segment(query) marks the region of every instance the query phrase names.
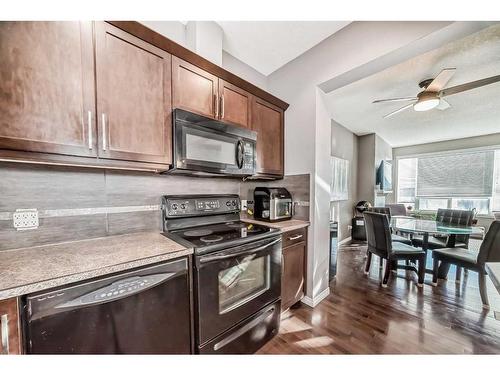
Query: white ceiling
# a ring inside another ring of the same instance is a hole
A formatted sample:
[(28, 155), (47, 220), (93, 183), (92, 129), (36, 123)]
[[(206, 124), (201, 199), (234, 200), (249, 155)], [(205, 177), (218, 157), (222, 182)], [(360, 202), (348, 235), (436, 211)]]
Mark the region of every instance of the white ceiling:
[(314, 21), (217, 21), (224, 33), (223, 49), (233, 56), (249, 65), (261, 73), (267, 76), (284, 65), (347, 25), (350, 22), (330, 21), (324, 21), (318, 22)]
[(329, 109), (333, 119), (356, 134), (377, 133), (394, 147), (420, 144), (438, 141), (463, 138), (500, 132), (500, 82), (445, 98), (453, 106), (445, 111), (433, 110), (426, 112), (415, 112), (412, 108), (386, 119), (381, 118), (386, 114), (403, 106), (403, 102), (372, 104), (372, 100), (406, 96), (414, 96), (421, 90), (417, 85), (421, 80), (434, 77), (445, 67), (457, 67), (456, 73), (446, 87), (500, 74), (500, 25), (494, 25), (462, 39), (447, 44), (441, 47), (336, 90), (327, 95)]

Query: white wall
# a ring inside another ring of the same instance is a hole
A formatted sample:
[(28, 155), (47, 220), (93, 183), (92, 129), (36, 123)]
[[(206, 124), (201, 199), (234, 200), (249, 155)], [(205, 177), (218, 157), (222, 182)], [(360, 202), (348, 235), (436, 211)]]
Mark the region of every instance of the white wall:
[(211, 21), (189, 21), (186, 26), (186, 44), (189, 49), (217, 65), (222, 66), (222, 54), (223, 32), (222, 28), (215, 22)]
[(146, 26), (194, 52), (199, 54), (216, 64), (262, 89), (267, 90), (267, 77), (233, 56), (224, 51), (222, 46), (223, 36), (223, 31), (217, 23), (212, 21), (190, 21), (186, 25), (178, 21), (140, 21)]
[(187, 48), (186, 43), (186, 25), (178, 21), (139, 21), (143, 24), (149, 28), (161, 34), (175, 42)]
[(331, 202), (330, 206), (333, 208), (333, 219), (339, 223), (339, 230), (338, 237), (339, 241), (343, 240), (349, 237), (348, 225), (350, 225), (354, 206), (357, 202), (357, 186), (358, 164), (358, 137), (349, 130), (332, 120), (331, 123), (331, 154), (336, 157), (349, 160), (348, 200), (337, 202)]
[[(330, 135), (325, 136), (324, 127), (330, 129), (330, 119), (324, 106), (322, 96), (317, 90), (318, 85), (337, 76), (369, 62), (419, 39), (447, 25), (447, 23), (417, 22), (354, 22), (268, 76), (268, 90), (291, 105), (285, 114), (285, 174), (311, 173), (311, 184), (323, 183), (324, 176), (324, 162), (329, 164), (330, 150)], [(309, 274), (306, 293), (307, 301), (317, 303), (327, 293), (328, 285), (326, 276), (328, 265), (323, 261), (328, 255), (329, 243), (327, 239), (329, 214), (324, 212), (324, 207), (329, 207), (329, 195), (323, 193), (322, 187), (311, 186), (312, 197), (311, 212), (312, 224), (309, 230), (309, 249), (308, 266)], [(327, 146), (323, 146), (323, 135), (328, 139)]]
[(252, 83), (256, 86), (262, 89), (267, 91), (267, 77), (250, 66), (241, 61), (225, 51), (222, 51), (222, 67), (232, 73)]

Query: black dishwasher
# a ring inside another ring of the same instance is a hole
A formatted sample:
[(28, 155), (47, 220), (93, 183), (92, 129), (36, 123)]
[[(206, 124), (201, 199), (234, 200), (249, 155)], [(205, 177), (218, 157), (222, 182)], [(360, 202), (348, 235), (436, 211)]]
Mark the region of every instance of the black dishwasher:
[(26, 299), (26, 317), (25, 321), (27, 352), (34, 354), (185, 354), (191, 353), (190, 314), (190, 287), (187, 258), (158, 264), (111, 276), (80, 283), (76, 285), (28, 295)]

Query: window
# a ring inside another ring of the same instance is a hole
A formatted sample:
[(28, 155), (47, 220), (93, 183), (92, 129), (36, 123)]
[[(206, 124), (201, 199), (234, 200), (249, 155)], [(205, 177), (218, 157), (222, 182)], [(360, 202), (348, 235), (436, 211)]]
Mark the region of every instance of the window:
[(453, 198), (451, 201), (451, 208), (458, 209), (469, 210), (476, 209), (477, 214), (488, 214), (490, 207), (490, 199), (486, 198), (473, 199), (469, 198)]
[(439, 208), (447, 208), (448, 206), (448, 199), (438, 198), (420, 198), (418, 202), (418, 209), (422, 210), (435, 211)]
[(478, 150), (428, 155), (416, 157), (398, 159), (397, 172), (397, 203), (412, 204), (417, 210), (434, 211), (439, 208), (476, 209), (478, 214), (489, 214), (493, 211), (500, 211), (500, 149), (496, 150)]
[(399, 159), (398, 166), (398, 203), (414, 203), (416, 195), (416, 184), (417, 158)]
[(492, 207), (492, 211), (500, 211), (500, 150), (496, 150), (495, 153), (495, 158), (494, 165), (495, 163), (494, 171), (495, 169), (494, 176), (493, 188)]

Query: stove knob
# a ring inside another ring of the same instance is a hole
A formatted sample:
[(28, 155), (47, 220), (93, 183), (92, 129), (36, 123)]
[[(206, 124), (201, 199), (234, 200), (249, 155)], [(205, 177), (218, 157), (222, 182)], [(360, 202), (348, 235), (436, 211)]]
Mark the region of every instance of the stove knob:
[(178, 206), (176, 203), (173, 203), (171, 206), (172, 210), (177, 210)]
[(182, 203), (180, 206), (181, 209), (184, 210), (186, 209), (186, 204)]
[(231, 205), (231, 201), (227, 201), (226, 204), (229, 208)]
[(237, 204), (237, 203), (234, 199), (232, 202), (233, 207), (234, 206), (238, 205)]

